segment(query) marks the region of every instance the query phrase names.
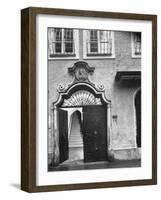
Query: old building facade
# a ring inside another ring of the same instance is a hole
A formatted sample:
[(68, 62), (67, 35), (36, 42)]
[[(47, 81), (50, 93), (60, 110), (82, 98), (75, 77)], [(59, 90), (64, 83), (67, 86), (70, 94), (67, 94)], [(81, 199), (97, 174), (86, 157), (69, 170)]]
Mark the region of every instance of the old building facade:
[(68, 159), (82, 159), (86, 162), (120, 159), (120, 160), (141, 159), (141, 33), (135, 33), (119, 31), (84, 30), (80, 29), (54, 28), (48, 28), (48, 163), (54, 166)]

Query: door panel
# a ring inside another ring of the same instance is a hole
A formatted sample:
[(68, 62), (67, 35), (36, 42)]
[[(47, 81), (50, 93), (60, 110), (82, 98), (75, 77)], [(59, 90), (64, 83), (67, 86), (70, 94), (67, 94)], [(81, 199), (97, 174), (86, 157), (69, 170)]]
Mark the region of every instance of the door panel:
[(141, 147), (141, 91), (139, 91), (136, 96), (135, 101), (136, 115), (136, 119), (137, 133), (136, 142), (137, 140), (137, 146), (140, 147)]
[(66, 111), (59, 109), (59, 145), (60, 159), (60, 163), (63, 162), (68, 159), (69, 150), (68, 149), (68, 118), (67, 111)]
[(87, 162), (103, 161), (107, 160), (107, 108), (104, 106), (85, 106), (83, 109), (83, 129), (84, 149), (84, 161)]

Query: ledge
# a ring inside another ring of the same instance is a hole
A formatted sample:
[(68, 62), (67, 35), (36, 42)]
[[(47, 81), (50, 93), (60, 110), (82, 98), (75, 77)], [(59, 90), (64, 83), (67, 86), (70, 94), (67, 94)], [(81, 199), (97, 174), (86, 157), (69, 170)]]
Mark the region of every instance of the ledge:
[(127, 80), (141, 80), (141, 71), (117, 71), (115, 78), (116, 81)]
[(50, 54), (49, 56), (50, 58), (54, 58), (57, 57), (55, 58), (61, 57), (59, 58), (68, 57), (75, 57), (77, 55), (73, 53), (67, 53), (65, 54)]

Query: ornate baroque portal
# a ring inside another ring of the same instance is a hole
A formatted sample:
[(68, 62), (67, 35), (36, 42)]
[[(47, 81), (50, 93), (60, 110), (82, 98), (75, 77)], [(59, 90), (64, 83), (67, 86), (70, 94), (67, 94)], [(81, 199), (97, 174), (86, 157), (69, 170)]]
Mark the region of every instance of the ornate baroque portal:
[[(111, 117), (111, 101), (107, 99), (106, 100), (104, 86), (102, 85), (96, 85), (90, 81), (90, 77), (96, 68), (90, 67), (86, 62), (80, 61), (75, 63), (73, 67), (68, 68), (68, 72), (73, 78), (72, 82), (66, 89), (63, 84), (60, 84), (57, 89), (59, 95), (57, 101), (53, 103), (52, 127), (53, 139), (54, 143), (53, 156), (53, 165), (56, 165), (68, 159), (68, 131), (64, 128), (68, 129), (68, 120), (69, 114), (68, 110), (73, 108), (80, 107), (83, 109), (83, 117), (85, 121), (83, 127), (88, 127), (83, 131), (89, 133), (92, 129), (91, 127), (89, 130), (90, 123), (88, 126), (87, 121), (89, 121), (88, 117), (92, 112), (94, 116), (98, 116), (99, 119), (94, 119), (91, 114), (90, 120), (91, 118), (91, 124), (101, 120), (99, 123), (105, 123), (101, 126), (104, 127), (101, 132), (105, 132), (104, 140), (106, 140), (106, 143), (102, 143), (98, 144), (98, 147), (95, 147), (95, 156), (99, 150), (98, 156), (94, 158), (85, 156), (94, 151), (87, 147), (92, 145), (87, 142), (84, 138), (84, 152), (85, 150), (84, 157), (85, 155), (84, 161), (87, 162), (93, 161), (94, 159), (97, 161), (105, 159), (106, 155), (103, 157), (99, 156), (105, 152), (101, 149), (99, 149), (99, 146), (105, 146), (107, 156), (111, 147), (110, 143), (111, 123), (110, 121)], [(91, 134), (91, 143), (93, 139), (94, 140), (92, 135), (100, 135), (99, 131), (102, 129), (97, 125)], [(61, 144), (62, 140), (65, 143)], [(101, 119), (101, 116), (105, 117)]]

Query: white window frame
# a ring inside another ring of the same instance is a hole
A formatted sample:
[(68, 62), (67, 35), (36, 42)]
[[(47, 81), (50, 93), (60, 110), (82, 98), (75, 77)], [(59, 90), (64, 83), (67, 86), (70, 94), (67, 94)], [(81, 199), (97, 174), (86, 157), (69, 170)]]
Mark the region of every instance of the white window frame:
[(135, 32), (131, 32), (131, 54), (132, 58), (141, 58), (142, 50), (142, 44), (141, 47), (141, 54), (135, 54), (134, 40), (134, 36)]
[[(64, 59), (62, 60), (67, 59), (67, 60), (70, 59), (79, 59), (79, 30), (75, 29), (73, 29), (73, 36), (74, 44), (74, 48), (75, 52), (74, 50), (74, 56), (71, 52), (71, 56), (70, 53), (67, 55), (64, 54), (64, 51), (62, 51), (62, 53), (57, 54), (61, 56), (59, 56), (51, 57), (49, 51), (49, 47), (50, 43), (48, 39), (48, 60), (60, 60)], [(64, 29), (66, 28), (61, 28), (62, 30), (62, 38), (64, 34)], [(64, 49), (64, 43), (62, 43), (62, 49)], [(53, 29), (55, 28), (54, 26)]]
[[(115, 48), (114, 35), (114, 31), (111, 31), (112, 47), (112, 51), (111, 55), (103, 55), (99, 54), (99, 56), (96, 52), (96, 55), (92, 55), (88, 56), (87, 53), (87, 43), (88, 37), (87, 35), (89, 30), (83, 30), (83, 59), (106, 59), (104, 58), (109, 59), (114, 59), (115, 57)], [(98, 43), (99, 44), (99, 38), (101, 37), (98, 37)], [(98, 50), (100, 47), (100, 45), (99, 45), (98, 46)], [(97, 33), (100, 34), (100, 32)], [(104, 31), (106, 30), (101, 30)], [(100, 31), (99, 29), (98, 31)]]

